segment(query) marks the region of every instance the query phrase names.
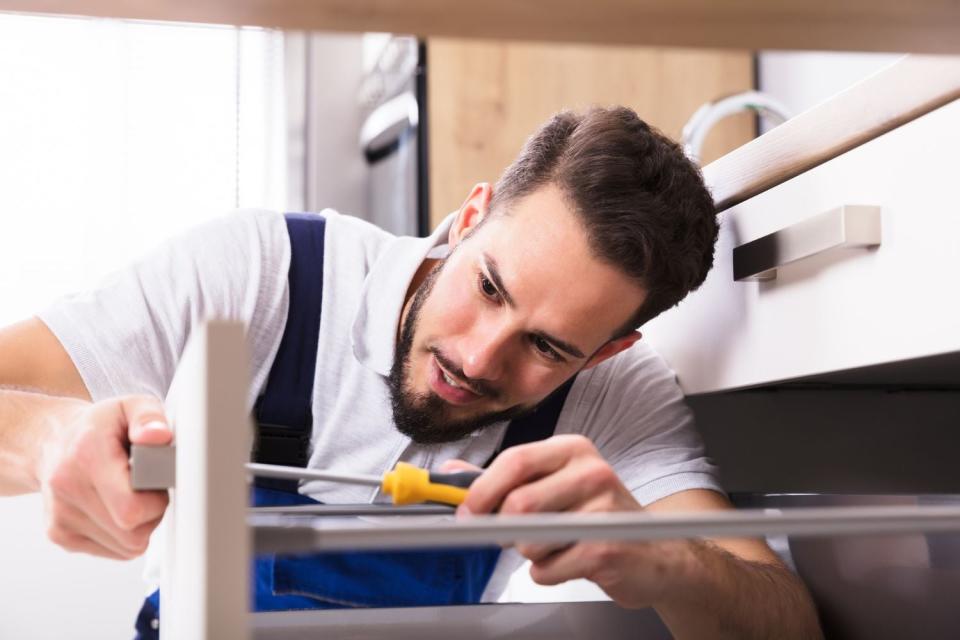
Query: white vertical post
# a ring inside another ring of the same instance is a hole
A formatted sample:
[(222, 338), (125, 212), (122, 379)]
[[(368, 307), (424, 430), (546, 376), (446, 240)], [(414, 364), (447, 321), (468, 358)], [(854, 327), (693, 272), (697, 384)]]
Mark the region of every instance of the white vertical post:
[(249, 639), (250, 633), (249, 617), (251, 544), (246, 519), (248, 496), (244, 464), (249, 458), (252, 430), (245, 407), (249, 380), (244, 329), (241, 323), (214, 321), (195, 329), (187, 346), (171, 388), (168, 407), (176, 440), (176, 488), (171, 492), (161, 590), (161, 640)]

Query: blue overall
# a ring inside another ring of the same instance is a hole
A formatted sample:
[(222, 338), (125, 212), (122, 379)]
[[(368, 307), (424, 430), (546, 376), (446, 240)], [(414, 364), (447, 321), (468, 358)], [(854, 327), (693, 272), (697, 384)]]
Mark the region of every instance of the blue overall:
[[(293, 556), (283, 555), (256, 557), (253, 563), (253, 611), (267, 611), (388, 606), (393, 607), (469, 604), (478, 602), (494, 569), (500, 553), (500, 547), (376, 552), (332, 552)], [(322, 302), (325, 218), (312, 214), (286, 214), (286, 220), (291, 246), (289, 311), (283, 335), (263, 393), (256, 403), (257, 443), (253, 458), (258, 462), (306, 467), (313, 421), (311, 405)], [(509, 424), (502, 443), (487, 464), (504, 448), (551, 437), (573, 378), (542, 403), (536, 411)], [(317, 502), (298, 493), (296, 480), (257, 479), (250, 496), (253, 506), (282, 506)], [(159, 590), (145, 600), (136, 623), (137, 639), (159, 638)]]

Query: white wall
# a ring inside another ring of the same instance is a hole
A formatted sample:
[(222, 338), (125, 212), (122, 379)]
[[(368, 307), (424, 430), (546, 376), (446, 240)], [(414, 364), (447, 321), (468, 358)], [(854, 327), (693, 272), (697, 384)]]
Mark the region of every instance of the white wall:
[(796, 115), (824, 101), (862, 79), (895, 62), (903, 54), (772, 51), (763, 51), (758, 54), (758, 89), (777, 98)]

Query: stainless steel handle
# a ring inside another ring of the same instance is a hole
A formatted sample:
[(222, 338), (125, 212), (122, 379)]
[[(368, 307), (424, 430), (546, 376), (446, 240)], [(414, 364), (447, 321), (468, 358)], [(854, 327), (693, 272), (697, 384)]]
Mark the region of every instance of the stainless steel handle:
[(419, 115), (417, 99), (413, 93), (408, 91), (394, 97), (377, 107), (367, 118), (362, 125), (360, 135), (360, 148), (367, 153), (374, 153), (388, 147), (399, 139), (408, 129), (417, 128)]
[(777, 267), (836, 248), (878, 246), (881, 242), (880, 206), (856, 205), (843, 205), (737, 247), (733, 251), (733, 272), (735, 281), (775, 279)]

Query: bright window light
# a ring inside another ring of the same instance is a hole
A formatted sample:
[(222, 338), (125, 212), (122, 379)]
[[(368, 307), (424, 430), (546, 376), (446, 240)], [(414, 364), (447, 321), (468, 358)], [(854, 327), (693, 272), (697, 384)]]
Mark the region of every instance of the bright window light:
[(273, 31), (212, 26), (172, 25), (109, 20), (53, 18), (0, 14), (0, 297), (0, 326), (32, 314), (61, 294), (90, 287), (105, 274), (124, 265), (175, 232), (237, 207), (284, 208), (285, 170), (282, 34)]

